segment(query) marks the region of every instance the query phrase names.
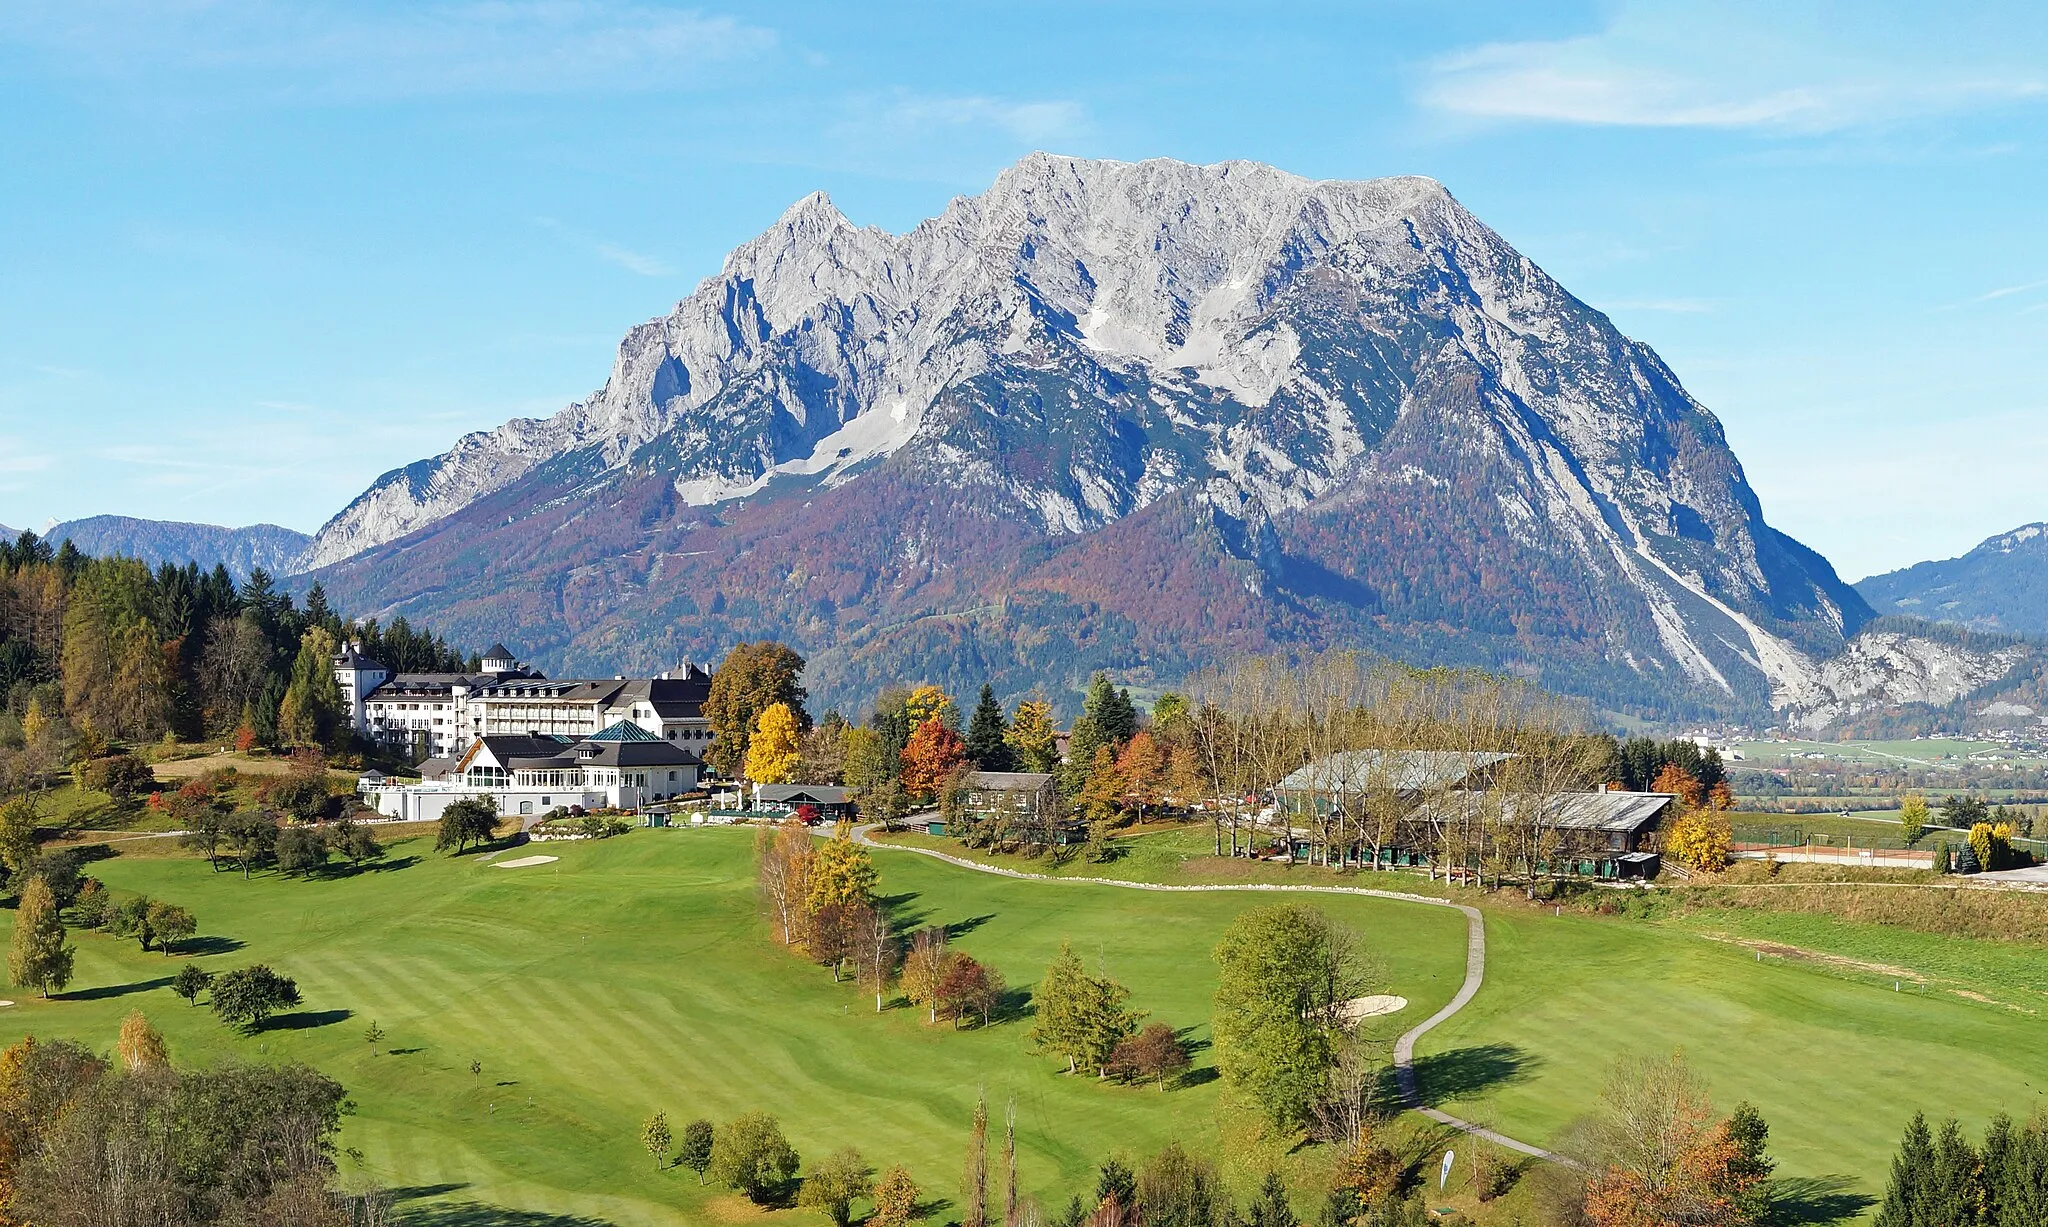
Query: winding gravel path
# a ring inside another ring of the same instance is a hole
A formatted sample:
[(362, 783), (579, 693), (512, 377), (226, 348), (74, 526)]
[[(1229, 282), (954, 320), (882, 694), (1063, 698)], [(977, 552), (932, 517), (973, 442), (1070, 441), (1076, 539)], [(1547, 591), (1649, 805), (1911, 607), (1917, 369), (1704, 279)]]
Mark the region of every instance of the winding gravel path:
[(874, 841), (868, 836), (880, 824), (868, 824), (852, 828), (853, 840), (868, 848), (922, 855), (977, 872), (1020, 880), (1093, 885), (1169, 893), (1253, 892), (1334, 894), (1375, 898), (1455, 909), (1466, 917), (1468, 936), (1465, 978), (1456, 995), (1437, 1012), (1400, 1036), (1395, 1044), (1394, 1059), (1398, 1081), (1406, 1105), (1430, 1119), (1520, 1153), (1553, 1162), (1576, 1166), (1569, 1158), (1422, 1104), (1414, 1064), (1414, 1045), (1425, 1034), (1455, 1015), (1475, 997), (1483, 983), (1486, 947), (1483, 916), (1475, 907), (1436, 897), (1360, 887), (1272, 884), (1224, 884), (1172, 885), (1087, 876), (1058, 877), (991, 866), (931, 849)]

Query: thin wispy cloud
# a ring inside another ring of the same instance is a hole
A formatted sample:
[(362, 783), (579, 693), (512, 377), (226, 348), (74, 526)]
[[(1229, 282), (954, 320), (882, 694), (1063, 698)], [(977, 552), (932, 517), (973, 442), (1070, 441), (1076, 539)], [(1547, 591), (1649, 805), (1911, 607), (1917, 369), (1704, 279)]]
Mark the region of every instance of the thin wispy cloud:
[[(1997, 288), (1960, 301), (1944, 304), (1935, 308), (1936, 312), (1954, 311), (2048, 288), (2048, 278)], [(2039, 309), (2030, 306), (2029, 311)]]
[(1063, 141), (1081, 135), (1086, 127), (1086, 110), (1076, 102), (1057, 100), (1019, 102), (983, 96), (932, 97), (899, 92), (876, 105), (860, 104), (855, 108), (862, 112), (842, 125), (845, 130), (865, 127), (872, 136), (924, 137), (936, 133), (980, 129), (997, 132), (1018, 143), (1035, 146)]
[(668, 261), (658, 256), (631, 249), (615, 242), (599, 239), (576, 226), (552, 217), (541, 216), (532, 218), (533, 224), (557, 237), (571, 247), (583, 251), (596, 260), (644, 277), (657, 278), (674, 276), (676, 270)]
[(23, 450), (20, 440), (0, 438), (0, 474), (26, 474), (46, 471), (56, 462), (52, 455)]
[(595, 246), (595, 253), (601, 260), (641, 276), (653, 278), (673, 276), (676, 271), (671, 265), (657, 257), (632, 251), (610, 243), (600, 243)]
[(223, 77), (264, 94), (318, 101), (355, 101), (466, 93), (527, 93), (674, 88), (715, 66), (755, 57), (777, 46), (775, 31), (738, 18), (657, 4), (600, 0), (488, 0), (379, 7), (360, 3), (283, 3), (276, 0), (33, 0), (0, 8), (0, 42), (51, 53), (78, 71), (125, 81), (188, 75)]
[(1983, 302), (1991, 301), (2048, 287), (2048, 278), (2013, 286), (2005, 287), (1990, 291), (1971, 301)]
[(1817, 28), (1785, 6), (1624, 6), (1599, 33), (1563, 39), (1486, 44), (1429, 61), (1414, 95), (1424, 107), (1470, 119), (1663, 128), (1751, 129), (1795, 133), (1826, 133), (1865, 124), (2048, 99), (2048, 75), (2025, 63), (2001, 64), (1992, 49), (1922, 48), (1886, 43), (1880, 32)]
[(939, 141), (964, 142), (996, 140), (1005, 144), (1031, 146), (1060, 142), (1083, 134), (1089, 126), (1086, 111), (1079, 103), (1061, 100), (1014, 101), (980, 95), (951, 97), (920, 95), (905, 89), (878, 95), (856, 95), (843, 102), (841, 117), (828, 128), (828, 147), (865, 149), (920, 146)]

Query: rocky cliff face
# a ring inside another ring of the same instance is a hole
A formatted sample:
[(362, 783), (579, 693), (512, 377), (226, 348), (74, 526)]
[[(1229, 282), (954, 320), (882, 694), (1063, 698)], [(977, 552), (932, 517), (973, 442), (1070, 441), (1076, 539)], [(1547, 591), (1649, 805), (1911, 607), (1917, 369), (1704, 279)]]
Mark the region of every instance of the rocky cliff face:
[(1957, 624), (1977, 630), (2048, 635), (2048, 524), (2036, 523), (1990, 538), (1960, 558), (1926, 562), (1858, 582), (1858, 590), (1880, 611)]
[(385, 477), (323, 528), (307, 556), (350, 607), (397, 609), (512, 637), (537, 658), (623, 667), (767, 633), (793, 639), (815, 656), (816, 691), (832, 699), (892, 670), (940, 680), (1062, 684), (1090, 666), (1161, 680), (1224, 649), (1352, 644), (1427, 659), (1510, 667), (1616, 705), (1671, 712), (1757, 712), (1819, 698), (1816, 659), (1835, 651), (1869, 611), (1821, 558), (1768, 527), (1718, 424), (1649, 349), (1623, 336), (1426, 179), (1314, 182), (1257, 164), (1112, 163), (1034, 155), (904, 236), (851, 226), (822, 195), (802, 200), (667, 316), (630, 332), (601, 391), (546, 421), (517, 421)]
[[(1874, 627), (1850, 640), (1843, 651), (1819, 666), (1811, 701), (1791, 714), (1793, 727), (1815, 732), (1875, 712), (1908, 707), (1947, 708), (2009, 677), (2034, 656), (2031, 646), (2002, 642), (1984, 643)], [(1968, 714), (1997, 717), (2033, 716), (2032, 708), (1988, 699)]]

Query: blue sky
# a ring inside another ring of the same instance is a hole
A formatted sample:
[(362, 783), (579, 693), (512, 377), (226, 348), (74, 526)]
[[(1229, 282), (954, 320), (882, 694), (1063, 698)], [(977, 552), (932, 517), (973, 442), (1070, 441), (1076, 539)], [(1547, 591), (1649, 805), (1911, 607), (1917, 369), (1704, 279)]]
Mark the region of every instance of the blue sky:
[(1985, 536), (2048, 515), (2048, 399), (2038, 371), (2048, 333), (2048, 17), (2035, 5), (1757, 4), (1154, 4), (752, 5), (727, 9), (602, 0), (475, 0), (397, 4), (207, 0), (13, 0), (0, 7), (0, 522), (20, 527), (100, 512), (313, 529), (379, 474), (516, 415), (545, 415), (600, 386), (624, 329), (664, 311), (799, 196), (822, 187), (854, 221), (903, 230), (1032, 149), (1114, 158), (1259, 159), (1314, 177), (1430, 174), (1577, 294), (1657, 349), (1724, 423), (1772, 522), (1825, 552), (1848, 578), (1966, 549)]

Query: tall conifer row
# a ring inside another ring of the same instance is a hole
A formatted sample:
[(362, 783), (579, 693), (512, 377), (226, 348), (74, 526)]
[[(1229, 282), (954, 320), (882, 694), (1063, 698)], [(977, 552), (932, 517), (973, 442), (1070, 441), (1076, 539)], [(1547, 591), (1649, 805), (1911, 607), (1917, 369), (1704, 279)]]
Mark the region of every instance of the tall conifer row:
[(971, 1125), (969, 1149), (962, 1182), (963, 1195), (967, 1198), (961, 1227), (988, 1227), (987, 1216), (987, 1156), (986, 1152), (988, 1117), (985, 1091), (979, 1091)]

